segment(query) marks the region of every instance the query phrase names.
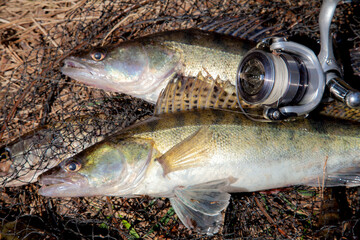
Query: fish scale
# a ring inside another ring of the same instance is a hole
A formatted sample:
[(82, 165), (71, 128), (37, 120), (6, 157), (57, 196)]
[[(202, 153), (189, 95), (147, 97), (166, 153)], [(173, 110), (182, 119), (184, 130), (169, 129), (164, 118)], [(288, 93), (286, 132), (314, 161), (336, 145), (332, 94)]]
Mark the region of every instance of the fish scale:
[[(164, 89), (174, 74), (183, 74), (190, 77), (195, 77), (200, 73), (204, 75), (209, 75), (214, 79), (219, 78), (223, 81), (229, 81), (233, 84), (235, 84), (237, 70), (242, 57), (251, 49), (255, 46), (255, 42), (211, 32), (194, 29), (182, 30), (163, 32), (120, 43), (121, 44), (106, 46), (102, 48), (95, 48), (88, 52), (83, 53), (79, 55), (75, 55), (65, 59), (63, 68), (61, 69), (62, 73), (78, 81), (106, 90), (128, 94), (145, 100), (152, 103), (156, 102), (160, 92)], [(93, 60), (94, 53), (103, 54), (103, 59), (99, 60)]]
[[(72, 159), (64, 161), (60, 165), (41, 177), (39, 182), (43, 185), (39, 193), (43, 195), (56, 197), (105, 195), (135, 197), (146, 195), (157, 197), (169, 197), (176, 211), (185, 225), (192, 228), (197, 226), (212, 226), (210, 233), (202, 227), (198, 231), (210, 234), (216, 233), (218, 216), (213, 216), (208, 212), (202, 212), (189, 202), (195, 196), (199, 196), (202, 209), (206, 209), (212, 201), (202, 202), (205, 197), (230, 192), (266, 190), (294, 185), (316, 185), (324, 176), (323, 170), (325, 165), (327, 175), (332, 176), (331, 184), (355, 186), (360, 185), (359, 177), (360, 173), (360, 140), (358, 135), (359, 125), (329, 121), (305, 120), (283, 123), (255, 123), (237, 112), (212, 110), (192, 111), (159, 115), (122, 131), (89, 148)], [(67, 172), (64, 168), (75, 160), (83, 167), (78, 172)], [(198, 219), (195, 225), (189, 224), (185, 216), (192, 216), (191, 219)], [(197, 195), (191, 190), (194, 186), (206, 196)], [(209, 190), (203, 187), (211, 185), (220, 181), (216, 188)], [(102, 174), (103, 166), (110, 166), (113, 177), (109, 172), (109, 168)], [(105, 148), (107, 153), (105, 161), (102, 157)], [(220, 214), (224, 207), (215, 210)], [(206, 223), (200, 221), (197, 217), (205, 219)], [(89, 156), (96, 156), (96, 162)], [(227, 199), (226, 195), (222, 195), (221, 199)], [(336, 181), (338, 172), (340, 180)], [(86, 168), (89, 163), (92, 168)], [(102, 176), (107, 180), (102, 182)], [(196, 216), (202, 213), (202, 217)]]
[[(226, 209), (230, 198), (229, 192), (246, 192), (272, 189), (295, 185), (318, 185), (320, 179), (327, 178), (325, 183), (331, 186), (360, 186), (360, 139), (358, 135), (359, 123), (312, 118), (293, 121), (269, 122), (253, 122), (229, 102), (233, 100), (221, 94), (217, 95), (199, 94), (206, 89), (220, 89), (228, 96), (233, 96), (234, 89), (219, 81), (208, 81), (210, 77), (204, 77), (200, 74), (196, 77), (176, 76), (160, 95), (153, 117), (118, 132), (69, 159), (63, 161), (58, 166), (40, 176), (41, 188), (38, 192), (44, 196), (57, 197), (71, 197), (105, 195), (109, 196), (138, 197), (145, 195), (156, 197), (168, 197), (176, 213), (184, 225), (197, 231), (211, 235), (218, 231), (222, 222), (222, 211)], [(180, 99), (174, 100), (180, 92), (189, 97), (188, 101), (201, 104), (183, 104)], [(223, 99), (225, 108), (216, 109), (216, 101)], [(183, 83), (193, 87), (181, 87)]]
[[(156, 103), (159, 95), (176, 74), (181, 74), (187, 77), (196, 77), (200, 74), (215, 79), (235, 85), (236, 76), (239, 64), (244, 55), (255, 46), (255, 42), (217, 33), (194, 29), (185, 29), (158, 33), (113, 45), (92, 49), (91, 51), (69, 57), (64, 62), (63, 73), (78, 81), (106, 90), (124, 93), (143, 99), (151, 103)], [(316, 110), (320, 114), (345, 120), (360, 121), (360, 110), (352, 109), (339, 102), (334, 101), (323, 105)], [(94, 61), (91, 55), (97, 52), (106, 54), (102, 61)], [(354, 64), (359, 51), (351, 51)]]

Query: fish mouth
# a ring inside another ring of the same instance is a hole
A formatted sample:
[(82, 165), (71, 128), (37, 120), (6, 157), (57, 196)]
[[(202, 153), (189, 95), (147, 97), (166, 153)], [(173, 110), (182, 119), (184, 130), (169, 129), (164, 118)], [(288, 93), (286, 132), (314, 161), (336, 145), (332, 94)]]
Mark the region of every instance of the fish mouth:
[(70, 197), (77, 196), (79, 190), (85, 188), (88, 184), (88, 183), (85, 178), (80, 178), (72, 179), (53, 177), (47, 176), (43, 176), (45, 177), (40, 177), (39, 182), (42, 187), (39, 190), (39, 194), (44, 196), (51, 197)]
[(73, 181), (72, 180), (59, 178), (53, 177), (41, 177), (39, 181), (40, 185), (43, 185), (44, 187), (48, 187), (48, 186), (61, 184), (68, 183), (73, 183)]
[(61, 69), (61, 70), (64, 74), (67, 74), (63, 72), (69, 71), (70, 69), (75, 70), (88, 70), (86, 66), (82, 64), (74, 58), (72, 57), (71, 57), (64, 60), (64, 65)]
[(86, 84), (92, 86), (106, 90), (106, 86), (102, 87), (104, 79), (106, 78), (106, 73), (103, 69), (102, 66), (96, 65), (97, 66), (90, 64), (92, 63), (88, 63), (86, 59), (85, 60), (74, 57), (69, 57), (64, 60), (64, 65), (61, 69), (62, 74), (63, 74), (75, 80)]

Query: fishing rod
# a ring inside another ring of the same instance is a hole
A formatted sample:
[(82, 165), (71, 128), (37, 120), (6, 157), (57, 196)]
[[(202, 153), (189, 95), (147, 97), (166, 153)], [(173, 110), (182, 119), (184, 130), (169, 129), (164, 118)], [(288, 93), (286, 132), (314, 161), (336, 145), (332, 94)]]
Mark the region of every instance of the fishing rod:
[(236, 84), (237, 94), (240, 106), (243, 104), (240, 99), (251, 106), (250, 111), (256, 108), (261, 108), (264, 114), (257, 119), (250, 116), (248, 117), (254, 120), (263, 120), (267, 121), (280, 120), (301, 116), (307, 116), (322, 100), (325, 92), (329, 91), (334, 98), (344, 103), (351, 108), (360, 108), (360, 92), (350, 87), (343, 79), (343, 72), (341, 67), (336, 60), (334, 55), (330, 30), (331, 21), (334, 15), (335, 10), (339, 0), (325, 0), (322, 4), (319, 17), (320, 38), (321, 50), (317, 57), (313, 50), (299, 43), (293, 42), (281, 37), (272, 37), (264, 39), (245, 55), (240, 64), (238, 70)]

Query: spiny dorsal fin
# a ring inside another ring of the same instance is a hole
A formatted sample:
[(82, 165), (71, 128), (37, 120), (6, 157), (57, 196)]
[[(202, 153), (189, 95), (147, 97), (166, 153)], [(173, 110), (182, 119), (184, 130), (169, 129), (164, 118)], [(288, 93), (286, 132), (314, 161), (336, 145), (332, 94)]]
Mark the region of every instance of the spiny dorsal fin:
[(200, 73), (195, 77), (188, 77), (181, 75), (175, 75), (164, 90), (160, 94), (154, 111), (154, 115), (158, 115), (164, 113), (172, 113), (182, 111), (186, 111), (194, 109), (239, 109), (237, 99), (235, 87), (228, 81), (225, 82), (218, 79), (214, 79), (208, 75), (205, 77)]
[(284, 29), (280, 23), (274, 24), (274, 19), (262, 16), (248, 16), (226, 17), (222, 16), (221, 18), (215, 18), (209, 21), (207, 21), (197, 26), (197, 28), (207, 31), (213, 31), (220, 34), (229, 35), (236, 37), (245, 39), (257, 42), (266, 37), (277, 36), (282, 36), (287, 35), (288, 29)]

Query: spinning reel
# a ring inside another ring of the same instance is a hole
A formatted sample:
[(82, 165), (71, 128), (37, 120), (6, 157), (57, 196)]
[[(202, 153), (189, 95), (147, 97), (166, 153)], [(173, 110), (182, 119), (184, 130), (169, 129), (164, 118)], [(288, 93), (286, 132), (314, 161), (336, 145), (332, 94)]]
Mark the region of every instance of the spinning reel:
[[(239, 65), (236, 83), (237, 93), (240, 106), (249, 118), (262, 121), (283, 120), (291, 117), (306, 116), (322, 101), (326, 86), (328, 88), (333, 97), (343, 102), (348, 106), (352, 108), (360, 108), (360, 92), (353, 89), (342, 80), (343, 74), (340, 66), (336, 61), (334, 56), (330, 31), (330, 25), (337, 5), (340, 0), (325, 0), (322, 5), (319, 18), (321, 51), (318, 56), (309, 48), (299, 43), (288, 41), (284, 38), (275, 37), (264, 39), (253, 49), (246, 54)], [(258, 113), (260, 109), (261, 115), (251, 116), (255, 108)], [(248, 108), (244, 107), (244, 102), (251, 106)]]

